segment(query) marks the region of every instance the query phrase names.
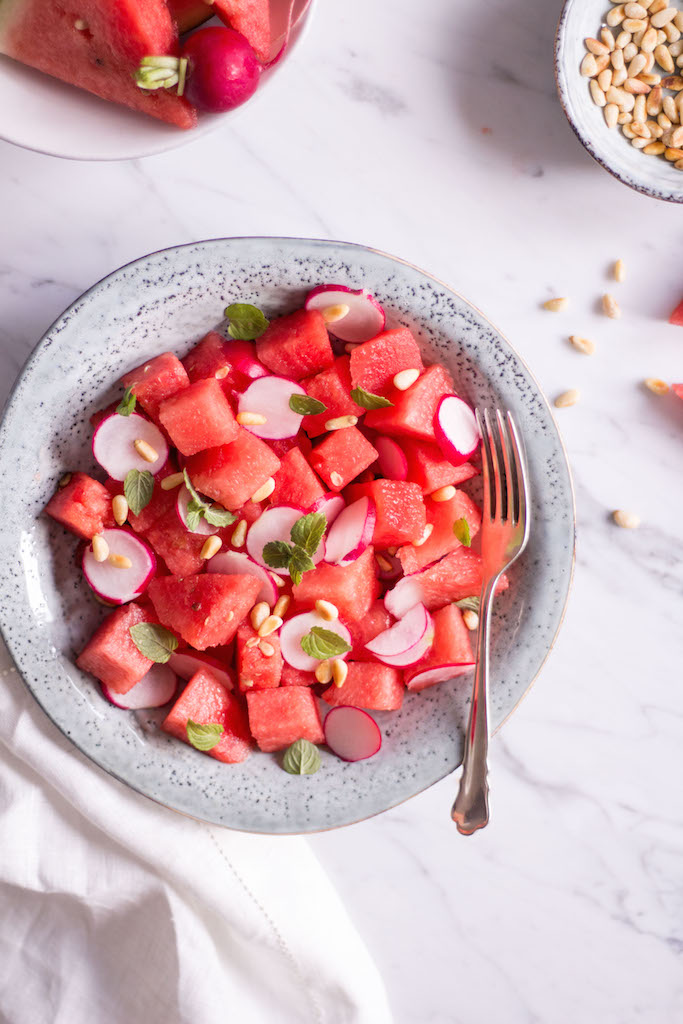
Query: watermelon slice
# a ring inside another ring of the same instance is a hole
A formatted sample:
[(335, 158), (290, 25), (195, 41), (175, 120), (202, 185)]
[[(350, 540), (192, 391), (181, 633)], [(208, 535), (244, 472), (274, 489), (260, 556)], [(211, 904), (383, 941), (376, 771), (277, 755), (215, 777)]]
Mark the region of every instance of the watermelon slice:
[(391, 399), (394, 403), (393, 407), (385, 407), (368, 412), (365, 418), (366, 425), (384, 433), (400, 437), (405, 436), (428, 442), (435, 443), (434, 417), (441, 398), (447, 394), (453, 394), (453, 380), (445, 368), (438, 364), (429, 367), (416, 382), (405, 392), (392, 391)]
[(313, 672), (309, 672), (295, 668), (284, 661), (280, 685), (283, 686), (309, 686), (314, 685), (318, 682)]
[(122, 383), (125, 388), (130, 387), (135, 395), (138, 403), (151, 419), (157, 421), (160, 404), (165, 400), (189, 385), (189, 378), (180, 360), (172, 352), (166, 352), (135, 368), (123, 376)]
[(304, 456), (298, 447), (292, 447), (281, 459), (281, 466), (274, 475), (275, 483), (275, 489), (269, 499), (271, 505), (291, 505), (306, 509), (326, 493), (318, 478), (307, 462)]
[(190, 720), (200, 725), (217, 724), (224, 727), (219, 742), (205, 753), (225, 763), (240, 763), (248, 757), (252, 744), (246, 715), (242, 705), (236, 697), (224, 688), (208, 669), (200, 669), (192, 678), (162, 724), (162, 729), (188, 744), (187, 725)]
[(324, 738), (320, 715), (314, 695), (308, 687), (289, 686), (246, 693), (250, 729), (260, 749), (268, 752), (283, 749), (300, 739), (306, 739), (315, 744), (322, 743)]
[(408, 479), (420, 485), (424, 494), (430, 494), (444, 486), (453, 485), (457, 486), (476, 475), (478, 471), (469, 461), (456, 467), (445, 458), (440, 448), (432, 444), (403, 438), (400, 443), (408, 463)]
[(342, 687), (332, 685), (322, 693), (322, 699), (331, 705), (344, 705), (379, 711), (395, 711), (401, 708), (405, 690), (402, 674), (398, 669), (377, 663), (361, 662), (348, 662), (348, 675)]
[(405, 681), (409, 691), (418, 691), (468, 672), (474, 668), (475, 661), (471, 646), (470, 635), (464, 623), (461, 611), (455, 604), (445, 606), (433, 615), (435, 633), (433, 645), (427, 655), (416, 665), (405, 670)]
[(352, 399), (350, 393), (352, 388), (349, 355), (335, 359), (333, 366), (301, 382), (308, 395), (320, 401), (326, 406), (326, 410), (318, 414), (306, 416), (303, 422), (303, 427), (309, 437), (316, 437), (326, 432), (326, 423), (329, 419), (349, 415), (362, 416), (365, 410)]
[[(479, 595), (482, 589), (483, 577), (483, 564), (481, 555), (464, 546), (460, 547), (432, 565), (412, 575), (402, 578), (385, 597), (385, 606), (390, 613), (400, 618), (415, 604), (421, 602), (431, 611), (440, 609), (448, 603)], [(509, 587), (508, 576), (502, 574), (495, 593), (501, 593)]]
[(183, 638), (190, 645), (201, 651), (209, 647), (225, 644), (229, 642), (253, 605), (261, 586), (260, 580), (250, 575), (227, 575), (212, 573), (184, 577), (168, 576), (154, 579), (149, 587), (148, 593), (160, 621)]
[(23, 63), (110, 101), (115, 102), (185, 129), (193, 128), (197, 122), (196, 111), (185, 99), (168, 90), (145, 92), (136, 85), (133, 76), (142, 58), (147, 55), (176, 54), (178, 44), (177, 33), (165, 0), (61, 0), (58, 4), (42, 0), (4, 0), (0, 5), (0, 52)]
[(76, 661), (79, 668), (93, 675), (114, 693), (126, 694), (143, 677), (154, 663), (140, 652), (130, 636), (130, 628), (141, 623), (156, 621), (155, 615), (138, 604), (131, 602), (107, 616), (98, 628)]
[(427, 523), (433, 528), (426, 542), (419, 546), (407, 545), (399, 549), (398, 554), (405, 575), (414, 573), (438, 560), (450, 552), (458, 549), (461, 545), (454, 532), (453, 527), (455, 522), (464, 518), (468, 523), (471, 540), (478, 534), (481, 523), (481, 511), (471, 498), (462, 491), (457, 491), (453, 498), (444, 502), (437, 502), (428, 499), (426, 503), (427, 513)]
[(379, 455), (376, 450), (355, 425), (330, 432), (327, 436), (312, 452), (309, 459), (311, 466), (332, 490), (339, 491), (376, 460)]
[(195, 487), (201, 492), (219, 502), (227, 509), (234, 510), (245, 504), (251, 497), (280, 467), (280, 461), (267, 444), (245, 429), (239, 428), (237, 436), (231, 443), (196, 454), (187, 460), (187, 470)]
[[(258, 634), (249, 622), (245, 621), (239, 627), (237, 633), (237, 667), (239, 679), (239, 687), (242, 692), (272, 688), (280, 685), (283, 667), (283, 662), (278, 635), (274, 633), (259, 642)], [(264, 653), (260, 644), (266, 645), (266, 653), (272, 648), (273, 654)]]
[(226, 24), (245, 36), (260, 59), (264, 61), (268, 60), (270, 54), (271, 38), (269, 0), (167, 0), (170, 11), (181, 33), (196, 27), (215, 14)]
[(421, 539), (424, 534), (427, 522), (425, 504), (420, 486), (409, 482), (380, 479), (361, 484), (352, 484), (345, 493), (348, 501), (353, 502), (364, 496), (370, 497), (374, 501), (376, 510), (376, 521), (373, 539), (374, 545), (379, 548), (414, 542)]
[(91, 540), (94, 535), (114, 525), (112, 510), (112, 494), (104, 485), (84, 473), (79, 472), (72, 474), (70, 481), (63, 487), (57, 490), (48, 503), (45, 510), (49, 515), (67, 529), (83, 539)]
[(175, 505), (176, 492), (172, 491), (173, 503), (143, 534), (144, 538), (164, 561), (173, 575), (185, 576), (200, 572), (205, 563), (200, 554), (207, 536), (188, 531), (179, 518)]
[(359, 387), (371, 393), (393, 398), (393, 394), (399, 394), (393, 386), (393, 378), (399, 372), (405, 369), (416, 369), (422, 372), (423, 365), (418, 344), (409, 329), (402, 327), (384, 332), (373, 339), (357, 346), (351, 353), (350, 366), (353, 387)]
[(669, 323), (673, 325), (679, 326), (683, 326), (683, 299), (673, 311), (669, 319)]
[(364, 618), (379, 594), (379, 585), (376, 575), (376, 565), (372, 546), (368, 547), (358, 559), (346, 566), (335, 566), (321, 563), (313, 570), (304, 573), (301, 583), (293, 587), (293, 596), (298, 605), (304, 608), (313, 608), (321, 595), (336, 606), (342, 619), (351, 623)]
[(197, 381), (175, 393), (161, 403), (158, 410), (159, 419), (169, 435), (173, 444), (183, 455), (187, 456), (234, 441), (239, 431), (235, 416), (218, 380), (210, 378)]
[(683, 400), (683, 384), (672, 384), (671, 386), (672, 390), (678, 398)]
[(289, 315), (274, 319), (264, 333), (256, 342), (258, 359), (263, 363), (275, 374), (297, 380), (318, 372), (332, 365), (335, 360), (324, 319), (319, 311), (299, 310)]
[(375, 638), (378, 634), (390, 628), (392, 620), (382, 601), (378, 600), (370, 608), (363, 618), (356, 622), (349, 623), (349, 630), (351, 634), (353, 646), (349, 656), (353, 661), (375, 661), (374, 656), (365, 649), (365, 645)]

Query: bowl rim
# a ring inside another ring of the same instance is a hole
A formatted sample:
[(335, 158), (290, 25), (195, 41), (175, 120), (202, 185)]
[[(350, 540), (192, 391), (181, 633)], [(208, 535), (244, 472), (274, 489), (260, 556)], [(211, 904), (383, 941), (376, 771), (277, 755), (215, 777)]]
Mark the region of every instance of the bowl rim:
[[(241, 235), (237, 236), (222, 236), (183, 243), (154, 250), (121, 265), (98, 280), (78, 296), (61, 312), (44, 332), (23, 364), (6, 399), (0, 418), (0, 437), (4, 431), (6, 418), (17, 394), (44, 344), (58, 325), (72, 314), (84, 299), (113, 277), (153, 257), (213, 243), (230, 242), (297, 243), (308, 242), (324, 246), (332, 245), (374, 254), (418, 272), (471, 307), (505, 343), (527, 372), (537, 391), (538, 398), (545, 406), (556, 431), (559, 448), (565, 463), (571, 501), (571, 555), (565, 596), (556, 627), (546, 651), (536, 671), (514, 705), (492, 732), (495, 736), (520, 705), (539, 677), (553, 651), (564, 622), (573, 588), (576, 562), (576, 498), (573, 477), (567, 451), (549, 401), (526, 361), (508, 339), (485, 314), (467, 298), (439, 278), (409, 261), (368, 245), (340, 240), (293, 236), (263, 235)], [(355, 819), (324, 827), (291, 831), (271, 831), (244, 828), (222, 822), (212, 822), (166, 803), (99, 762), (55, 721), (25, 677), (13, 651), (13, 643), (8, 638), (6, 627), (7, 614), (3, 606), (0, 610), (0, 633), (24, 686), (50, 721), (69, 742), (97, 768), (140, 795), (169, 810), (206, 825), (254, 835), (287, 836), (303, 836), (319, 834), (361, 823), (395, 808), (422, 794), (457, 770), (457, 764), (414, 792), (379, 809)]]

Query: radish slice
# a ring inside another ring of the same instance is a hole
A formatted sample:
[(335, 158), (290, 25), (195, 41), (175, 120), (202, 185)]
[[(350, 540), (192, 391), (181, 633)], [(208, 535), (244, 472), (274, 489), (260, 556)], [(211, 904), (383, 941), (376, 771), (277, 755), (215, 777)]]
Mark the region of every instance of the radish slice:
[(376, 437), (372, 442), (379, 455), (378, 462), (381, 475), (387, 479), (401, 481), (406, 480), (408, 475), (408, 465), (406, 456), (396, 441), (387, 437)]
[(337, 337), (346, 342), (360, 343), (375, 337), (384, 329), (386, 321), (384, 310), (369, 292), (363, 289), (354, 290), (342, 285), (319, 285), (308, 294), (305, 304), (307, 310), (317, 309), (321, 311), (325, 318), (325, 311), (337, 306), (347, 307), (348, 311), (338, 319), (327, 321), (329, 330)]
[(397, 582), (393, 589), (387, 592), (384, 598), (384, 605), (388, 612), (397, 619), (401, 619), (414, 607), (422, 602), (424, 595), (421, 585), (409, 576), (405, 576)]
[(118, 568), (108, 560), (101, 562), (96, 561), (91, 546), (86, 547), (82, 561), (82, 568), (87, 581), (97, 596), (112, 604), (119, 605), (130, 601), (143, 592), (156, 571), (156, 560), (152, 549), (135, 534), (125, 529), (112, 528), (103, 530), (100, 535), (108, 545), (110, 554), (117, 554), (128, 558), (132, 564), (130, 568)]
[(381, 732), (376, 722), (367, 712), (359, 708), (343, 705), (339, 705), (329, 711), (324, 722), (324, 732), (326, 745), (341, 759), (348, 762), (354, 762), (366, 759), (378, 753), (382, 744)]
[(311, 512), (324, 512), (329, 528), (345, 507), (345, 501), (338, 493), (332, 492), (328, 492), (313, 502), (308, 511)]
[(356, 560), (366, 549), (372, 541), (376, 520), (376, 510), (374, 501), (367, 497), (363, 497), (345, 508), (336, 519), (328, 534), (325, 547), (325, 560), (332, 564), (347, 565)]
[(159, 663), (152, 665), (144, 677), (125, 694), (115, 693), (103, 684), (101, 686), (103, 694), (108, 701), (119, 708), (130, 710), (136, 710), (160, 707), (168, 703), (174, 697), (177, 687), (177, 678), (175, 672), (168, 663), (164, 664)]
[(262, 587), (257, 596), (256, 602), (266, 601), (271, 606), (278, 600), (279, 590), (272, 577), (268, 571), (243, 552), (235, 551), (225, 551), (216, 555), (207, 562), (207, 571), (211, 573), (220, 573), (226, 575), (253, 575), (262, 582)]
[(432, 646), (434, 639), (434, 624), (431, 616), (423, 604), (418, 604), (396, 623), (388, 629), (379, 634), (365, 646), (368, 651), (385, 664), (396, 667), (405, 667), (418, 663)]
[(303, 416), (293, 411), (288, 404), (292, 394), (306, 395), (305, 390), (299, 385), (282, 377), (268, 376), (254, 381), (239, 397), (238, 413), (260, 413), (266, 417), (266, 423), (261, 425), (245, 425), (245, 428), (259, 438), (273, 440), (289, 438), (295, 436), (299, 431)]
[(469, 460), (479, 446), (481, 438), (474, 412), (462, 399), (454, 395), (446, 395), (441, 399), (434, 417), (434, 428), (437, 441), (445, 457), (454, 465), (458, 466)]
[(225, 665), (218, 660), (201, 652), (175, 651), (171, 655), (167, 664), (179, 678), (188, 682), (196, 672), (203, 669), (208, 669), (221, 685), (228, 690), (232, 690), (234, 686), (232, 677)]
[[(301, 640), (315, 626), (321, 627), (337, 634), (347, 643), (352, 646), (351, 636), (348, 630), (339, 620), (327, 621), (315, 612), (306, 612), (286, 620), (280, 630), (280, 642), (281, 650), (284, 660), (292, 667), (304, 671), (313, 672), (321, 661), (307, 654), (301, 647)], [(350, 651), (338, 657), (345, 659)]]
[[(289, 505), (280, 505), (267, 508), (249, 529), (246, 540), (247, 551), (253, 560), (263, 567), (269, 568), (263, 557), (263, 550), (266, 544), (273, 541), (283, 541), (291, 544), (291, 528), (297, 520), (306, 514), (305, 510)], [(325, 554), (325, 542), (321, 541), (317, 551), (312, 557), (312, 561), (316, 564), (322, 560)], [(283, 576), (290, 575), (287, 568), (278, 568), (269, 570)]]
[[(146, 470), (154, 475), (164, 468), (169, 454), (168, 446), (161, 432), (154, 423), (135, 413), (127, 417), (115, 413), (105, 418), (95, 430), (92, 441), (92, 449), (94, 457), (112, 479), (123, 481), (130, 470), (135, 469), (142, 471)], [(143, 440), (159, 455), (155, 462), (148, 462), (137, 453), (133, 445), (136, 440)]]
[(227, 352), (227, 359), (236, 370), (248, 378), (254, 380), (262, 377), (269, 376), (270, 371), (260, 362), (255, 358), (253, 343), (239, 339), (228, 338), (229, 348)]
[(200, 518), (198, 526), (195, 530), (190, 530), (187, 521), (187, 509), (192, 497), (187, 487), (184, 484), (179, 490), (176, 502), (176, 511), (180, 520), (185, 528), (192, 533), (206, 536), (218, 533), (218, 528), (210, 525), (203, 516)]
[(413, 676), (407, 684), (407, 690), (414, 692), (419, 691), (436, 684), (444, 682), (470, 671), (475, 667), (475, 662), (468, 663), (448, 664), (431, 668), (417, 674)]

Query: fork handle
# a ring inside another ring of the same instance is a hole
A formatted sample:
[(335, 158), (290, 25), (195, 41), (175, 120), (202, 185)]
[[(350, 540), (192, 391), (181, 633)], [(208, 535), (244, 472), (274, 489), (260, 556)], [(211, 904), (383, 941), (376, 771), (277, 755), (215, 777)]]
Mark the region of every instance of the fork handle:
[(477, 649), (477, 657), (469, 719), (465, 739), (463, 766), (458, 793), (451, 812), (451, 816), (461, 834), (468, 835), (487, 825), (489, 819), (488, 796), (489, 790), (487, 778), (488, 774), (487, 760), (489, 735), (488, 716), (489, 636), (492, 603), (497, 581), (497, 576), (488, 582), (482, 594)]

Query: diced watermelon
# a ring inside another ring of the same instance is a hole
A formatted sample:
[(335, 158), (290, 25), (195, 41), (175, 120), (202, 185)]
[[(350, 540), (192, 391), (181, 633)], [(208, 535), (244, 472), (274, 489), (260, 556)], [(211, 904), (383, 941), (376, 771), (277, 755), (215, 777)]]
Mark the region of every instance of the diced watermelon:
[(395, 711), (401, 708), (405, 689), (402, 674), (398, 669), (383, 664), (366, 662), (349, 662), (347, 677), (342, 687), (338, 687), (333, 684), (322, 693), (322, 699), (331, 705), (345, 705), (380, 711)]
[(451, 677), (458, 676), (471, 670), (475, 661), (471, 645), (470, 634), (464, 623), (461, 611), (453, 603), (433, 613), (435, 633), (433, 645), (427, 655), (416, 665), (405, 670), (405, 680), (408, 690), (419, 691), (435, 683), (416, 680), (415, 684), (410, 685), (413, 678), (430, 669), (447, 665), (460, 666), (453, 669)]
[[(277, 687), (280, 683), (283, 665), (278, 634), (274, 633), (261, 642), (275, 649), (272, 655), (266, 656), (262, 651), (258, 642), (258, 635), (249, 622), (245, 621), (239, 626), (236, 637), (237, 645), (237, 666), (239, 685), (241, 692)], [(249, 646), (247, 642), (254, 640), (258, 643)]]
[(313, 448), (312, 444), (307, 435), (300, 431), (295, 437), (280, 439), (268, 439), (267, 442), (275, 454), (281, 459), (289, 451), (296, 447), (300, 450), (305, 457), (309, 455)]
[[(248, 501), (241, 507), (235, 513), (239, 520), (244, 519), (249, 526), (258, 519), (264, 509), (261, 504), (250, 501)], [(234, 531), (234, 526), (232, 528)]]
[(353, 646), (349, 656), (353, 661), (375, 661), (374, 656), (364, 647), (380, 633), (389, 628), (392, 623), (392, 618), (386, 609), (382, 601), (377, 600), (369, 609), (362, 619), (349, 623), (349, 630), (351, 634)]
[(231, 407), (218, 381), (214, 377), (192, 383), (161, 403), (158, 412), (159, 418), (174, 444), (184, 456), (190, 456), (202, 451), (231, 443), (237, 436), (239, 428)]
[(679, 326), (683, 326), (683, 299), (673, 311), (669, 319), (669, 323), (673, 325)]
[(198, 26), (215, 14), (224, 22), (246, 37), (261, 60), (266, 61), (270, 54), (271, 38), (269, 0), (211, 0), (212, 6), (207, 6), (207, 0), (166, 0), (181, 34)]
[(333, 366), (303, 380), (302, 384), (308, 395), (320, 401), (326, 406), (326, 410), (318, 414), (306, 416), (303, 421), (303, 428), (310, 437), (316, 437), (326, 432), (326, 423), (329, 419), (348, 415), (363, 416), (366, 410), (354, 402), (350, 395), (352, 387), (349, 356), (335, 358)]
[(144, 533), (144, 537), (154, 550), (164, 561), (173, 575), (186, 576), (198, 573), (204, 568), (205, 563), (200, 555), (207, 536), (189, 532), (179, 519), (175, 505), (176, 492), (172, 491), (173, 501), (171, 505)]
[(148, 593), (160, 621), (183, 638), (188, 643), (199, 650), (228, 643), (255, 602), (262, 583), (252, 575), (223, 575), (218, 572), (184, 577), (172, 576), (157, 578), (149, 586)]
[(245, 429), (240, 428), (234, 442), (204, 451), (190, 457), (185, 465), (196, 489), (219, 502), (226, 508), (232, 510), (239, 508), (280, 468), (280, 461), (267, 444)]
[(325, 323), (321, 313), (316, 310), (299, 310), (289, 315), (274, 319), (261, 337), (256, 341), (257, 355), (261, 362), (276, 374), (296, 380), (318, 372), (333, 364), (334, 357)]
[(205, 753), (224, 763), (240, 763), (248, 757), (252, 745), (247, 716), (241, 702), (221, 685), (209, 669), (200, 669), (191, 679), (176, 702), (161, 726), (168, 733), (189, 744), (187, 726), (189, 721), (202, 725), (216, 724), (224, 727), (218, 743)]
[(393, 388), (393, 378), (400, 371), (406, 369), (418, 369), (421, 373), (424, 368), (419, 347), (410, 330), (404, 327), (400, 327), (382, 333), (373, 339), (356, 346), (351, 353), (350, 366), (353, 387), (360, 387), (369, 392), (391, 398), (402, 393)]
[(283, 666), (280, 686), (310, 686), (317, 683), (314, 673), (304, 671), (294, 668), (285, 662)]
[[(194, 346), (182, 361), (191, 382), (213, 378), (217, 378), (226, 396), (231, 396), (234, 391), (244, 391), (253, 378), (241, 370), (241, 366), (254, 364), (257, 366), (255, 343), (246, 340), (226, 339), (216, 331), (211, 331)], [(262, 371), (265, 376), (268, 371), (263, 366)], [(203, 6), (206, 0), (198, 0)]]
[(397, 554), (401, 562), (404, 574), (412, 574), (427, 566), (460, 547), (461, 543), (455, 535), (453, 528), (454, 523), (463, 518), (467, 520), (472, 540), (477, 535), (481, 524), (481, 510), (464, 491), (457, 491), (453, 498), (444, 502), (438, 502), (428, 499), (426, 503), (427, 513), (427, 521), (433, 528), (429, 537), (425, 543), (419, 546), (409, 545), (400, 548)]
[(440, 400), (443, 395), (454, 393), (452, 378), (442, 365), (435, 365), (428, 368), (414, 385), (404, 392), (395, 391), (392, 395), (393, 407), (372, 410), (366, 414), (365, 422), (367, 426), (391, 435), (412, 437), (421, 440), (435, 443), (434, 418)]
[(332, 431), (314, 450), (308, 458), (311, 466), (332, 490), (339, 491), (348, 484), (360, 473), (371, 465), (378, 458), (378, 453), (357, 427), (353, 426)]
[[(149, 503), (136, 515), (130, 510), (128, 516), (128, 523), (135, 532), (143, 534), (147, 531), (172, 509), (175, 509), (178, 488), (164, 490), (161, 486), (161, 481), (168, 476), (176, 473), (177, 469), (172, 459), (169, 459), (164, 467), (154, 478), (152, 497)], [(106, 482), (107, 488), (114, 494), (124, 494), (123, 481), (116, 481), (109, 478)]]
[(420, 485), (424, 494), (429, 494), (447, 485), (460, 485), (479, 472), (469, 461), (457, 467), (445, 459), (441, 449), (435, 445), (403, 438), (401, 444), (408, 463), (408, 479)]
[[(483, 568), (481, 555), (464, 546), (461, 546), (438, 562), (412, 576), (411, 580), (418, 582), (422, 590), (422, 601), (430, 612), (439, 609), (451, 602), (461, 600), (467, 597), (480, 596), (483, 580)], [(495, 592), (500, 593), (507, 589), (509, 585), (508, 578), (503, 574)]]
[(246, 693), (250, 730), (260, 749), (267, 752), (283, 749), (300, 739), (305, 739), (315, 744), (323, 743), (324, 737), (318, 707), (312, 691), (307, 687), (288, 686)]
[(275, 489), (269, 499), (272, 505), (289, 504), (306, 509), (317, 499), (321, 497), (326, 493), (324, 488), (304, 457), (299, 448), (292, 448), (281, 458), (281, 466), (274, 475), (275, 483)]
[(132, 626), (145, 622), (157, 622), (156, 616), (150, 611), (134, 601), (118, 608), (104, 619), (75, 662), (80, 669), (93, 675), (115, 693), (126, 694), (147, 672), (154, 663), (139, 652), (129, 632)]
[(96, 533), (100, 533), (103, 529), (114, 526), (112, 510), (112, 495), (103, 484), (84, 473), (77, 472), (72, 474), (70, 481), (63, 487), (58, 489), (47, 504), (45, 511), (55, 520), (82, 539), (90, 540)]
[(377, 518), (372, 542), (376, 547), (381, 548), (408, 543), (421, 539), (424, 533), (427, 522), (425, 504), (421, 489), (417, 484), (404, 481), (393, 481), (382, 479), (360, 484), (351, 484), (346, 493), (349, 504), (364, 496), (370, 497), (375, 503)]
[(376, 565), (372, 546), (368, 547), (359, 558), (346, 566), (338, 566), (321, 563), (313, 570), (304, 573), (301, 583), (292, 587), (295, 602), (303, 608), (312, 608), (321, 597), (331, 602), (338, 608), (340, 616), (344, 621), (353, 622), (361, 619), (366, 615), (378, 596), (380, 589), (376, 574)]
[[(133, 76), (143, 56), (177, 53), (178, 38), (165, 0), (118, 0), (114, 3), (101, 0), (67, 0), (61, 3), (47, 3), (42, 0), (22, 0), (18, 3), (3, 4), (0, 19), (0, 51), (21, 62), (112, 102), (119, 103), (185, 129), (192, 128), (197, 122), (195, 109), (174, 90), (143, 91), (136, 85)], [(76, 28), (81, 21), (84, 27)]]
[(122, 379), (123, 386), (132, 388), (138, 403), (153, 420), (157, 421), (159, 408), (163, 401), (189, 385), (189, 378), (180, 360), (172, 352), (166, 352), (128, 372)]

